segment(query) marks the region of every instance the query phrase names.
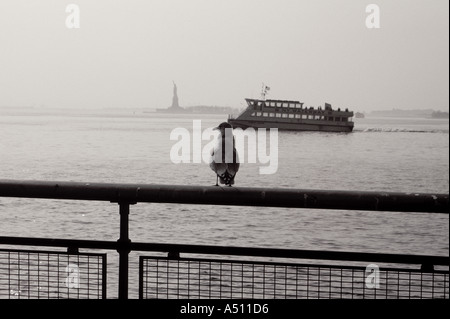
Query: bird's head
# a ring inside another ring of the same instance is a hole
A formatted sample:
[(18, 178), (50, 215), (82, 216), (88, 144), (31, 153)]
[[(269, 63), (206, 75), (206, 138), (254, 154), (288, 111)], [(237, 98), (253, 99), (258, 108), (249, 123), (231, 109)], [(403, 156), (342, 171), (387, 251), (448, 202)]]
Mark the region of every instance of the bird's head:
[(224, 135), (226, 131), (226, 129), (232, 129), (232, 125), (227, 122), (222, 122), (219, 126), (214, 128), (213, 130), (219, 130), (222, 135)]

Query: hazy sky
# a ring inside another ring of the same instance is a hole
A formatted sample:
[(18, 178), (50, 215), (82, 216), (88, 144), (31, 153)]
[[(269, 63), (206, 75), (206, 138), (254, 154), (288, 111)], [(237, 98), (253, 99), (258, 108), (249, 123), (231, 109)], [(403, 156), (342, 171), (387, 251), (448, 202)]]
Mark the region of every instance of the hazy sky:
[[(328, 102), (337, 107), (348, 107), (353, 110), (364, 111), (392, 108), (414, 109), (419, 108), (449, 109), (449, 0), (443, 0), (154, 0), (0, 0), (0, 106), (37, 106), (82, 108), (109, 107), (169, 107), (172, 99), (172, 79), (177, 83), (181, 106), (202, 105), (241, 106), (245, 97), (258, 97), (262, 82), (271, 87), (269, 98), (294, 99), (316, 107)], [(380, 29), (366, 28), (366, 6), (373, 3), (380, 7)], [(80, 7), (80, 28), (69, 29), (66, 25), (66, 6), (73, 3)]]

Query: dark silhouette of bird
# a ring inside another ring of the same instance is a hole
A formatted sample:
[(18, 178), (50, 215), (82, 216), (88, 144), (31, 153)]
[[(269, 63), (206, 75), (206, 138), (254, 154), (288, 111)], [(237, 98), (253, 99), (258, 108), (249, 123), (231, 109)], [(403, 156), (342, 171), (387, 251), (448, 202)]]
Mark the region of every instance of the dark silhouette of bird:
[(235, 177), (240, 165), (237, 152), (235, 146), (235, 140), (232, 131), (232, 127), (228, 122), (223, 122), (213, 130), (220, 130), (215, 144), (211, 152), (210, 167), (216, 174), (216, 186), (218, 186), (218, 180), (222, 184), (230, 186), (235, 183)]

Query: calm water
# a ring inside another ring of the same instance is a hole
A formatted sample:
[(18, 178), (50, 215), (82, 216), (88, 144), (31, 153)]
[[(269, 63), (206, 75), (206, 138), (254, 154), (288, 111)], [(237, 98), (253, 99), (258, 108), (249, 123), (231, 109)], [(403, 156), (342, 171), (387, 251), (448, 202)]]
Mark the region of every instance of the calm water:
[[(173, 164), (170, 159), (170, 151), (175, 142), (168, 139), (173, 128), (182, 127), (192, 130), (193, 119), (201, 119), (203, 128), (217, 126), (227, 116), (213, 115), (168, 115), (149, 113), (138, 110), (102, 110), (0, 109), (0, 179), (100, 182), (211, 185), (215, 184), (215, 176), (206, 164)], [(219, 207), (190, 205), (141, 204), (131, 207), (130, 223), (130, 238), (136, 241), (309, 249), (449, 255), (449, 226), (448, 215), (411, 213), (329, 211), (242, 207)], [(243, 164), (236, 178), (236, 186), (278, 187), (320, 189), (449, 193), (449, 120), (365, 118), (356, 120), (355, 131), (350, 134), (300, 132), (279, 132), (278, 172), (271, 175), (259, 175), (259, 169), (263, 164)], [(118, 240), (118, 206), (108, 203), (0, 198), (0, 235), (5, 236), (59, 237), (83, 239)]]

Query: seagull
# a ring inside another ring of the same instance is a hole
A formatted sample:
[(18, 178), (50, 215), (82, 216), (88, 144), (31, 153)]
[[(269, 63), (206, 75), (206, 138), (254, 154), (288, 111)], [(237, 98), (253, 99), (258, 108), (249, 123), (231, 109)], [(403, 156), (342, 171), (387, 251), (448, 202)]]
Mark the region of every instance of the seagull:
[(216, 174), (216, 186), (218, 186), (218, 180), (222, 184), (230, 186), (234, 184), (235, 175), (238, 171), (240, 166), (237, 152), (235, 146), (235, 140), (232, 131), (232, 127), (228, 122), (224, 122), (214, 129), (220, 131), (215, 144), (211, 152), (210, 167)]

